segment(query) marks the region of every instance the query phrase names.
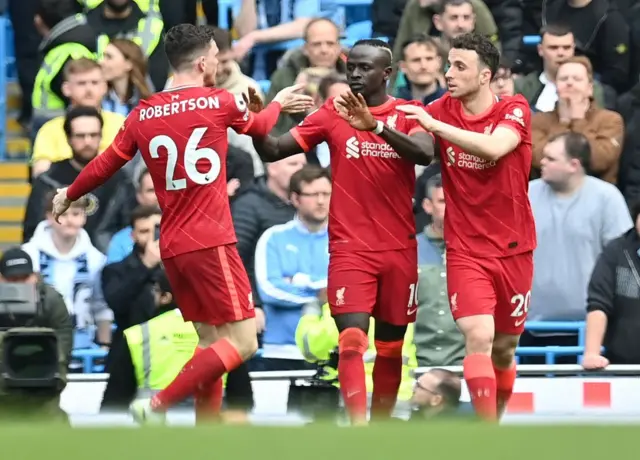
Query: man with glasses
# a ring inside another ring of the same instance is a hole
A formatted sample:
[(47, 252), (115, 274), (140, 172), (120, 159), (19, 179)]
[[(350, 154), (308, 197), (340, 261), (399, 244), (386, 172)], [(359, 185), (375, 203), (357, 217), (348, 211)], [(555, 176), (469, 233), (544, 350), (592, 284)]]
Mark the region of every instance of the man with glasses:
[(458, 375), (448, 370), (439, 368), (433, 368), (419, 377), (415, 382), (414, 391), (411, 400), (412, 409), (411, 420), (417, 420), (430, 419), (436, 416), (452, 416), (460, 413), (461, 380)]
[[(28, 201), (23, 228), (23, 241), (28, 242), (34, 234), (38, 225), (45, 219), (46, 194), (52, 190), (71, 184), (87, 164), (98, 155), (100, 144), (102, 137), (103, 117), (96, 107), (78, 106), (70, 109), (66, 115), (63, 126), (67, 140), (72, 152), (71, 158), (52, 163), (48, 171), (37, 177), (34, 181)], [(119, 172), (108, 181), (93, 192), (87, 195), (86, 222), (84, 228), (91, 238), (93, 245), (103, 252), (107, 251), (105, 245), (100, 245), (96, 238), (96, 230), (104, 215), (108, 203), (114, 196), (120, 187), (130, 187), (129, 195), (133, 196), (135, 192), (131, 183), (123, 172)]]
[(330, 172), (316, 165), (308, 165), (293, 174), (290, 183), (290, 199), (297, 212), (296, 217), (288, 223), (271, 227), (261, 236), (256, 247), (255, 260), (256, 283), (262, 301), (266, 319), (266, 326), (263, 338), (263, 358), (254, 363), (255, 370), (297, 370), (309, 368), (296, 345), (295, 333), (305, 305), (326, 303), (326, 290), (329, 260), (327, 227), (332, 186)]

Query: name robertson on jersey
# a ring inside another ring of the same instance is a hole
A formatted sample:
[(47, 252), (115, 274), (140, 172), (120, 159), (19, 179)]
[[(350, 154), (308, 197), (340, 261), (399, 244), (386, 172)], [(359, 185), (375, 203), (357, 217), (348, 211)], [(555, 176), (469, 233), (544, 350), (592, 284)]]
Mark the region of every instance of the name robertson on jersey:
[(192, 98), (160, 105), (152, 106), (140, 110), (139, 115), (139, 121), (143, 121), (158, 118), (174, 115), (181, 113), (195, 111), (195, 110), (218, 109), (220, 108), (220, 103), (218, 97), (208, 96), (210, 97), (204, 97)]

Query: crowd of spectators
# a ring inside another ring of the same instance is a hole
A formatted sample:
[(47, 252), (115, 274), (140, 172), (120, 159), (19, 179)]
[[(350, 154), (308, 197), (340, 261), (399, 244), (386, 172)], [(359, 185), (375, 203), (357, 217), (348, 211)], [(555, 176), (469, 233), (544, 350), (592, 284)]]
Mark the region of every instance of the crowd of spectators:
[[(640, 364), (640, 275), (640, 113), (640, 3), (618, 0), (373, 0), (368, 12), (373, 36), (386, 37), (393, 47), (395, 66), (389, 94), (427, 104), (444, 94), (448, 42), (458, 34), (474, 31), (488, 35), (502, 51), (502, 62), (491, 86), (499, 97), (522, 93), (531, 106), (533, 154), (530, 194), (538, 235), (533, 289), (525, 305), (534, 321), (587, 321), (585, 367), (600, 367), (608, 362)], [(160, 213), (149, 174), (138, 158), (56, 223), (51, 217), (51, 191), (72, 182), (86, 164), (106, 148), (137, 101), (166, 86), (171, 77), (162, 46), (162, 31), (180, 22), (196, 21), (195, 0), (86, 0), (38, 0), (11, 3), (19, 79), (23, 92), (22, 123), (34, 139), (31, 162), (32, 186), (24, 222), (24, 250), (32, 257), (34, 269), (62, 294), (78, 334), (90, 333), (91, 339), (80, 346), (111, 348), (121, 339), (123, 329), (148, 320), (155, 314), (153, 287), (161, 269), (157, 235)], [(306, 304), (326, 301), (328, 204), (331, 194), (330, 153), (326, 145), (272, 164), (262, 164), (249, 138), (230, 132), (226, 182), (240, 254), (252, 282), (263, 355), (248, 364), (256, 370), (304, 369), (308, 366), (295, 345), (295, 327)], [(216, 42), (220, 51), (217, 85), (239, 95), (254, 87), (267, 102), (283, 87), (302, 82), (319, 105), (348, 88), (345, 75), (347, 49), (341, 44), (348, 16), (335, 0), (237, 0), (240, 5), (231, 30), (217, 29)], [(442, 228), (445, 205), (438, 161), (425, 169), (415, 168), (418, 176), (414, 204), (419, 256), (418, 318), (414, 332), (419, 364), (434, 366), (460, 364), (464, 345), (449, 313)], [(521, 346), (577, 345), (578, 334), (567, 332), (525, 332)], [(261, 45), (302, 38), (302, 46), (254, 53)], [(57, 62), (39, 62), (60, 44), (78, 45)], [(201, 1), (208, 22), (217, 25), (219, 10), (215, 1)], [(299, 123), (300, 118), (283, 115), (275, 129), (279, 135)], [(261, 84), (251, 77), (258, 66), (268, 70), (270, 85)], [(539, 35), (539, 44), (523, 44), (524, 35)], [(544, 356), (522, 358), (522, 362), (544, 363)], [(577, 356), (566, 356), (558, 362), (576, 362)]]

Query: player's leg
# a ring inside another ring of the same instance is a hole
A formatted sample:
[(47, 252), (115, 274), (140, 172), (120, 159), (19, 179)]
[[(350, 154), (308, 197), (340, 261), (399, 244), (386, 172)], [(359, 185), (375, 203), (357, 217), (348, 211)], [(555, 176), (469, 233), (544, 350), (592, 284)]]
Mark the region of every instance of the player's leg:
[(333, 253), (330, 259), (328, 282), (328, 295), (330, 307), (339, 332), (339, 350), (338, 373), (341, 393), (352, 424), (358, 425), (367, 424), (367, 398), (364, 355), (368, 348), (368, 332), (370, 316), (376, 299), (377, 281), (371, 262), (359, 254), (349, 254)]
[(153, 411), (164, 411), (193, 394), (200, 388), (207, 385), (212, 385), (226, 373), (234, 369), (253, 355), (257, 349), (257, 340), (253, 306), (249, 282), (235, 247), (231, 246), (223, 246), (181, 255), (176, 265), (182, 275), (182, 280), (189, 280), (186, 286), (181, 286), (181, 291), (185, 288), (189, 289), (199, 302), (199, 308), (182, 309), (185, 320), (199, 323), (200, 351), (184, 366), (183, 370), (169, 386), (155, 396), (152, 402)]
[(402, 352), (407, 325), (415, 321), (417, 309), (417, 253), (415, 249), (388, 251), (379, 254), (382, 270), (379, 277), (378, 296), (373, 315), (375, 319), (375, 340), (376, 354), (373, 372), (373, 390), (371, 412), (371, 420), (387, 419), (391, 416), (397, 400), (398, 393), (402, 378), (402, 371), (403, 361)]
[(499, 259), (494, 278), (496, 287), (497, 301), (495, 317), (495, 337), (492, 352), (492, 358), (497, 384), (497, 409), (499, 418), (503, 413), (512, 394), (516, 376), (515, 352), (520, 336), (524, 330), (530, 302), (533, 273), (533, 257), (531, 252), (510, 257)]
[(466, 255), (448, 252), (447, 257), (447, 284), (451, 311), (458, 327), (465, 338), (466, 356), (463, 362), (464, 379), (469, 391), (474, 409), (482, 419), (493, 421), (497, 420), (496, 403), (496, 380), (491, 358), (495, 327), (493, 314), (495, 310), (496, 298), (490, 272), (475, 259)]
[[(219, 420), (223, 397), (223, 381), (221, 377), (213, 382), (201, 384), (196, 390), (194, 394), (194, 406), (197, 426), (198, 425)], [(193, 323), (201, 339), (194, 352), (194, 356), (206, 350), (207, 344), (212, 344), (219, 339), (216, 328), (200, 323)]]

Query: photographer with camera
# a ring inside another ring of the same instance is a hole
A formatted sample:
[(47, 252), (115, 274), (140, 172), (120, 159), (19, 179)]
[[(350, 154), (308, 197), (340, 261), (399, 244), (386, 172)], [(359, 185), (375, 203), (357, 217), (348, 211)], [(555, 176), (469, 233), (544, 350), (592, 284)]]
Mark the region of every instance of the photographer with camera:
[(60, 395), (66, 384), (66, 375), (73, 345), (73, 324), (63, 297), (52, 287), (43, 283), (35, 272), (32, 259), (25, 251), (19, 248), (13, 248), (6, 251), (0, 259), (0, 408), (0, 420), (6, 418), (12, 421), (23, 419), (67, 421), (67, 416), (60, 408)]

